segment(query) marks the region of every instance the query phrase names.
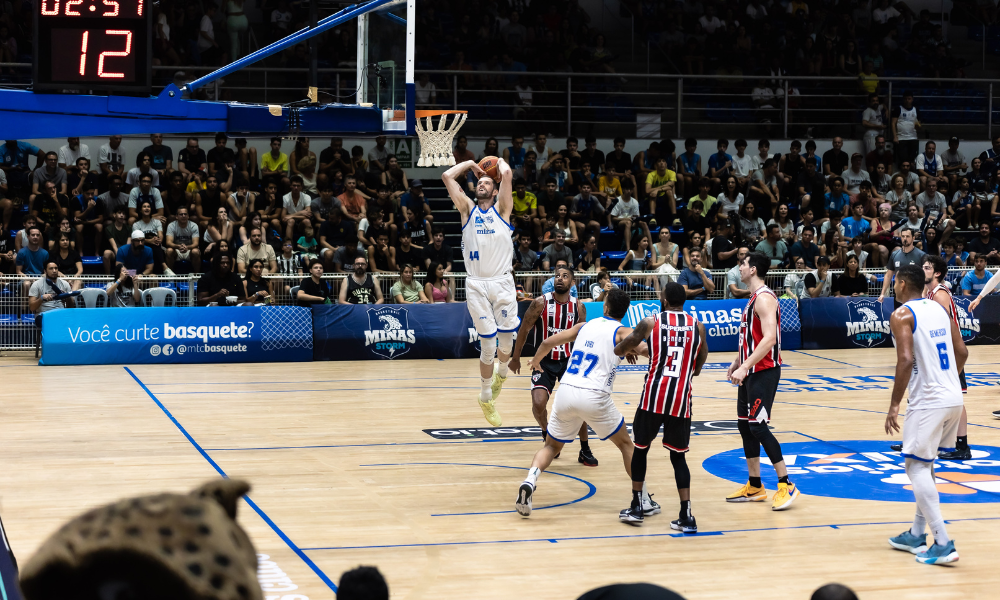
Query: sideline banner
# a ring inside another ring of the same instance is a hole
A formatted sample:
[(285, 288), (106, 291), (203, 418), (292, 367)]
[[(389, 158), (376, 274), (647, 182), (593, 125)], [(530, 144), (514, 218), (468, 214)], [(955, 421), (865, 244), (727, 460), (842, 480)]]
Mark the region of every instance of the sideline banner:
[[(861, 348), (892, 347), (892, 343), (889, 320), (894, 308), (894, 299), (888, 298), (879, 303), (876, 297), (839, 297), (830, 298), (802, 299), (800, 304), (803, 349)], [(954, 296), (963, 340), (969, 345), (994, 344), (1000, 339), (1000, 297), (990, 296), (984, 299), (973, 315), (968, 312), (969, 305), (974, 298), (969, 296)]]
[(284, 306), (258, 307), (197, 307), (66, 309), (45, 313), (42, 323), (42, 352), (39, 364), (47, 365), (222, 363), (251, 362), (308, 361), (312, 359), (312, 326), (310, 309)]
[[(686, 301), (684, 307), (685, 312), (701, 321), (705, 327), (710, 351), (714, 352), (738, 350), (738, 339), (742, 312), (747, 304), (745, 300), (709, 300), (707, 301)], [(798, 309), (795, 300), (787, 299), (779, 299), (782, 325), (781, 340), (783, 349), (794, 350), (802, 347)], [(660, 301), (633, 301), (622, 324), (632, 328), (645, 317), (655, 315), (661, 311)], [(599, 302), (587, 303), (587, 320), (603, 316), (603, 303)]]

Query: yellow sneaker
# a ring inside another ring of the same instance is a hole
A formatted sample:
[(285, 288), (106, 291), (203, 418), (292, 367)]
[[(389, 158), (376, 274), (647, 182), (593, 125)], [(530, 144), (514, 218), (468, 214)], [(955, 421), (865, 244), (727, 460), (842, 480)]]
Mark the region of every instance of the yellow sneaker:
[(772, 511), (785, 510), (789, 508), (799, 494), (797, 487), (791, 483), (787, 484), (779, 482), (777, 491), (773, 498)]
[(760, 502), (767, 499), (767, 493), (764, 487), (752, 487), (748, 482), (736, 492), (726, 497), (726, 502)]
[(493, 375), (491, 385), (492, 398), (494, 402), (498, 397), (507, 378), (507, 377), (499, 377), (499, 363), (494, 363)]
[(494, 427), (499, 427), (502, 423), (500, 415), (496, 412), (494, 403), (493, 401), (485, 402), (482, 401), (477, 398), (479, 404), (487, 421)]

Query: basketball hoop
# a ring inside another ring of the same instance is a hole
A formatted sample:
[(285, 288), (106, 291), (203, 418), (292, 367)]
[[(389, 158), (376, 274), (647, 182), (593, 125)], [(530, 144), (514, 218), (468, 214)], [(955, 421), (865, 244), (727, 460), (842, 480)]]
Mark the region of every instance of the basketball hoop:
[[(416, 131), (420, 140), (421, 148), (420, 156), (417, 163), (417, 167), (428, 167), (451, 166), (456, 165), (452, 150), (452, 140), (467, 118), (467, 111), (415, 110)], [(449, 124), (449, 115), (453, 115)]]

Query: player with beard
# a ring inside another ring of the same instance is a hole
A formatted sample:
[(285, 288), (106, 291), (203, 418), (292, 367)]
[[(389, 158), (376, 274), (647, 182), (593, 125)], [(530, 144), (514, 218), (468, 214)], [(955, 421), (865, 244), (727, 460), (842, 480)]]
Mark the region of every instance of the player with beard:
[[(569, 293), (576, 280), (571, 268), (564, 265), (556, 268), (554, 275), (554, 290), (534, 299), (522, 320), (509, 366), (510, 371), (518, 375), (521, 368), (520, 358), (526, 341), (531, 333), (535, 333), (534, 340), (538, 343), (538, 331), (542, 340), (569, 329), (586, 318), (581, 313), (581, 304)], [(572, 343), (567, 343), (553, 348), (550, 354), (543, 358), (540, 364), (541, 369), (532, 371), (531, 395), (533, 416), (543, 431), (543, 444), (547, 435), (546, 428), (548, 420), (547, 405), (556, 383), (566, 371), (568, 360), (572, 350)], [(579, 431), (581, 446), (578, 461), (586, 466), (595, 467), (599, 464), (589, 448), (588, 427), (584, 422)]]
[[(513, 347), (513, 335), (519, 325), (516, 290), (512, 273), (513, 249), (510, 220), (513, 207), (512, 182), (513, 175), (510, 166), (502, 159), (498, 159), (497, 169), (500, 180), (495, 182), (475, 161), (469, 160), (450, 168), (442, 175), (442, 179), (461, 218), (462, 230), (462, 252), (468, 276), (466, 280), (467, 306), (481, 342), (480, 368), (481, 388), (477, 400), (488, 422), (495, 427), (501, 425), (501, 418), (495, 408), (495, 402), (508, 375), (508, 364)], [(465, 173), (471, 169), (478, 178), (475, 190), (475, 203), (468, 198), (460, 181), (465, 181)], [(496, 355), (498, 363), (493, 363)]]

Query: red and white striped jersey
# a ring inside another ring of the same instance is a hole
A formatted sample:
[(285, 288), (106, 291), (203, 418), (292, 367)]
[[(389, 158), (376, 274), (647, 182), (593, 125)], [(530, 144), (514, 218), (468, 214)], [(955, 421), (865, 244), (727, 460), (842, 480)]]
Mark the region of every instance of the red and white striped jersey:
[(692, 408), (692, 379), (701, 345), (706, 342), (702, 339), (697, 327), (697, 320), (692, 316), (682, 312), (664, 311), (659, 314), (647, 340), (650, 362), (641, 397), (639, 408), (651, 412), (690, 419)]
[[(554, 297), (553, 292), (544, 294), (545, 302), (545, 307), (540, 320), (542, 340), (573, 327), (577, 323), (578, 309), (578, 299), (570, 296), (569, 301), (565, 303), (558, 302)], [(568, 359), (572, 351), (573, 343), (566, 343), (553, 348), (549, 358), (553, 360), (563, 360)]]
[(950, 307), (948, 307), (949, 315), (956, 325), (959, 325), (957, 308), (954, 301), (952, 293), (947, 287), (942, 284), (939, 284), (927, 293), (926, 298), (931, 300), (935, 300), (934, 297), (939, 290), (945, 291), (948, 295)]
[[(763, 338), (760, 319), (754, 311), (756, 299), (762, 294), (769, 294), (775, 298), (777, 304), (777, 296), (768, 286), (762, 286), (752, 293), (742, 314), (739, 339), (739, 354), (741, 363), (745, 362), (749, 356), (753, 353)], [(781, 365), (781, 323), (780, 304), (776, 305), (776, 342), (769, 352), (748, 370), (748, 374), (758, 372)]]

